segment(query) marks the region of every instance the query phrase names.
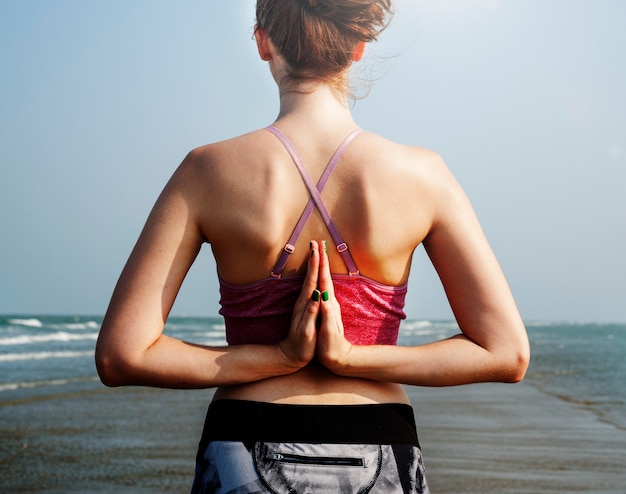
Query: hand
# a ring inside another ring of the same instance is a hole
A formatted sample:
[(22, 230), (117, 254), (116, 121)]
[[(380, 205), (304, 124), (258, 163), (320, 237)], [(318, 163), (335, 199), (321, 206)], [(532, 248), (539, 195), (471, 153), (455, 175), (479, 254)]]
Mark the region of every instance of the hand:
[(318, 283), (318, 275), (320, 263), (320, 253), (319, 244), (313, 241), (306, 273), (301, 293), (295, 304), (289, 331), (286, 338), (281, 341), (279, 345), (290, 366), (297, 370), (305, 366), (314, 358), (317, 340), (316, 333), (316, 322), (320, 308), (320, 293), (317, 289)]
[(346, 364), (353, 347), (351, 343), (345, 338), (340, 306), (335, 296), (327, 252), (324, 247), (320, 253), (320, 262), (318, 280), (319, 289), (322, 293), (322, 301), (320, 309), (321, 321), (318, 328), (316, 356), (319, 362), (333, 372), (338, 373)]

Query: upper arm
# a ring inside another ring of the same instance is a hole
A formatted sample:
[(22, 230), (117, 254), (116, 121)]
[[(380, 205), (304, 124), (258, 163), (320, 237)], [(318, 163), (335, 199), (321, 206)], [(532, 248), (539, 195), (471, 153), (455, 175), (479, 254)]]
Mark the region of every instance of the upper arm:
[(192, 158), (188, 157), (176, 171), (158, 198), (118, 281), (103, 323), (98, 345), (121, 346), (132, 351), (150, 346), (160, 335), (180, 287), (204, 240), (198, 222), (196, 202), (196, 173)]
[(471, 205), (463, 190), (441, 161), (433, 167), (433, 213), (431, 229), (424, 240), (425, 248), (441, 280), (452, 309), (463, 333), (474, 342), (487, 349), (509, 349), (515, 352), (526, 352), (527, 342), (526, 332), (512, 295), (498, 262), (487, 240)]

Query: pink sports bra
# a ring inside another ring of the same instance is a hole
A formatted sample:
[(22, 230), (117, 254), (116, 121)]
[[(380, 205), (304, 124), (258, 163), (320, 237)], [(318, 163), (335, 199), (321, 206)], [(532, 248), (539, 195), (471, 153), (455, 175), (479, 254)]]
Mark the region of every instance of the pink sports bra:
[(253, 283), (242, 285), (230, 285), (220, 278), (220, 314), (225, 318), (226, 338), (230, 345), (251, 344), (276, 344), (285, 337), (289, 329), (293, 307), (302, 287), (303, 276), (282, 277), (282, 272), (313, 209), (317, 207), (348, 270), (349, 275), (333, 274), (333, 280), (336, 296), (340, 304), (346, 337), (352, 344), (363, 345), (383, 344), (396, 345), (400, 321), (405, 318), (404, 307), (408, 285), (394, 286), (386, 285), (360, 275), (346, 244), (343, 240), (321, 198), (321, 193), (337, 163), (352, 141), (362, 130), (356, 130), (347, 136), (334, 153), (318, 183), (315, 185), (290, 141), (277, 127), (269, 126), (268, 130), (280, 140), (290, 154), (310, 193), (311, 197), (269, 277)]

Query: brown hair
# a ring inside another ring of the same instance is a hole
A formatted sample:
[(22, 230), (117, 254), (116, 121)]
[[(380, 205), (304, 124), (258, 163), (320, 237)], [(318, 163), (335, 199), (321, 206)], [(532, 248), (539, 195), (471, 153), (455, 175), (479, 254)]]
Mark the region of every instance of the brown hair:
[(336, 83), (344, 72), (351, 64), (357, 43), (373, 41), (387, 25), (392, 13), (391, 0), (258, 0), (256, 7), (257, 27), (264, 30), (289, 66), (289, 78), (297, 80), (314, 78)]

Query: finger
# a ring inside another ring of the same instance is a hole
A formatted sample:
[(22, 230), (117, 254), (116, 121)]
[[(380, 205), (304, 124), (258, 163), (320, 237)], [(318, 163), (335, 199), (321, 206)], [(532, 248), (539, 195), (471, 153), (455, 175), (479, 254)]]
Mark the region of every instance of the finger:
[(305, 300), (302, 294), (299, 298), (294, 311), (289, 332), (286, 338), (280, 342), (280, 347), (285, 356), (297, 367), (299, 368), (309, 363), (314, 356), (317, 336), (317, 331), (316, 322), (319, 314), (320, 298), (320, 291), (314, 290), (313, 295)]
[(310, 241), (310, 253), (303, 285), (303, 294), (308, 298), (318, 286), (319, 276), (320, 252), (320, 245), (315, 241)]
[(294, 317), (292, 321), (293, 328), (301, 337), (310, 338), (314, 337), (316, 330), (316, 323), (320, 308), (320, 293), (318, 290), (314, 290), (311, 296), (303, 302), (302, 309), (294, 313)]
[(326, 291), (329, 298), (334, 298), (334, 290), (327, 248), (327, 243), (324, 241), (320, 246), (319, 276), (318, 285), (323, 295)]
[(332, 291), (325, 290), (321, 292), (321, 298), (320, 311), (322, 315), (322, 320), (328, 328), (335, 328), (337, 329), (342, 327), (341, 314), (341, 308)]
[(334, 288), (327, 249), (325, 244), (320, 249), (319, 288), (321, 292), (321, 298), (322, 302), (320, 307), (320, 311), (322, 315), (322, 324), (329, 330), (343, 332), (343, 327), (341, 313), (341, 308), (336, 298)]
[[(317, 328), (316, 322), (318, 317), (320, 305), (320, 291), (314, 290), (310, 297), (305, 298), (304, 293), (300, 295), (295, 307), (287, 340), (287, 344), (293, 353), (300, 356), (305, 355), (309, 352), (314, 352), (314, 347), (316, 338)], [(292, 354), (282, 349), (288, 355)]]
[(307, 312), (310, 314), (317, 314), (321, 292), (317, 291), (319, 265), (320, 259), (319, 244), (313, 240), (310, 244), (310, 250), (309, 259), (307, 265), (307, 269), (303, 283), (301, 292), (294, 308), (294, 316), (300, 315), (297, 322), (300, 322), (300, 317), (304, 316), (303, 312)]

